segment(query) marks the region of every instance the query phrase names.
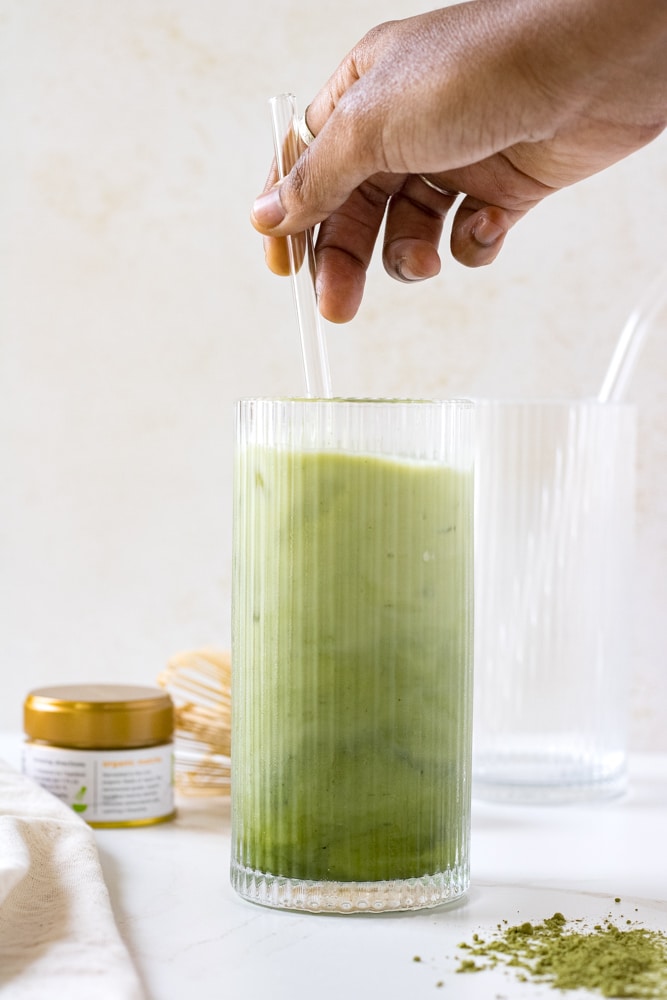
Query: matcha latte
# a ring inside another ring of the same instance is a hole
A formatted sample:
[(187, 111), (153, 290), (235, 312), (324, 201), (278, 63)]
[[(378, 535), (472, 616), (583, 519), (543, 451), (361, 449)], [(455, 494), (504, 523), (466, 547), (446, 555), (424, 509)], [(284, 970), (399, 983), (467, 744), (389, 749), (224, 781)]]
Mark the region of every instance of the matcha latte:
[[(439, 453), (457, 437), (442, 431), (459, 413), (454, 404), (334, 401), (249, 401), (240, 408), (253, 406), (252, 433), (240, 431), (236, 475), (233, 666), (233, 884), (242, 895), (269, 904), (318, 910), (399, 909), (430, 905), (458, 896), (466, 888), (469, 809), (472, 589), (472, 475), (459, 456)], [(276, 418), (275, 408), (305, 411), (295, 435)], [(402, 444), (397, 455), (389, 454), (392, 420), (399, 420)], [(329, 411), (314, 430), (308, 415)], [(369, 451), (363, 421), (374, 423)], [(418, 434), (435, 437), (435, 446), (425, 447)], [(345, 424), (344, 433), (331, 428), (336, 420)]]

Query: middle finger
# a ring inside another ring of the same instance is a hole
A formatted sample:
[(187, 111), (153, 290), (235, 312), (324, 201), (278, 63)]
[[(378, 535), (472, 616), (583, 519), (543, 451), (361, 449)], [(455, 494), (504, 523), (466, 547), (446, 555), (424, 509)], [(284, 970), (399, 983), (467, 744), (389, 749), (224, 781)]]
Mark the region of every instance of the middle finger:
[(440, 266), (438, 248), (447, 214), (457, 198), (458, 192), (445, 190), (429, 182), (428, 176), (412, 175), (405, 182), (401, 188), (391, 199), (386, 217), (383, 256), (383, 261), (386, 271), (392, 276), (404, 281), (430, 277), (438, 273)]

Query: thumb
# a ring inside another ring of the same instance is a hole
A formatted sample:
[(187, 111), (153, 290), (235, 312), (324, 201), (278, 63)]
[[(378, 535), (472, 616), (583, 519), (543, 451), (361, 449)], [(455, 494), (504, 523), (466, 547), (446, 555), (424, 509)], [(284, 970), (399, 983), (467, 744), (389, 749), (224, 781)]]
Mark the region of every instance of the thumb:
[(338, 209), (361, 183), (381, 169), (376, 152), (382, 145), (374, 139), (375, 125), (355, 107), (356, 102), (345, 95), (333, 109), (324, 109), (318, 114), (313, 103), (307, 110), (307, 126), (305, 130), (313, 136), (311, 144), (304, 148), (299, 158), (287, 175), (260, 194), (252, 205), (251, 222), (261, 234), (271, 236), (283, 236), (299, 232), (318, 224)]

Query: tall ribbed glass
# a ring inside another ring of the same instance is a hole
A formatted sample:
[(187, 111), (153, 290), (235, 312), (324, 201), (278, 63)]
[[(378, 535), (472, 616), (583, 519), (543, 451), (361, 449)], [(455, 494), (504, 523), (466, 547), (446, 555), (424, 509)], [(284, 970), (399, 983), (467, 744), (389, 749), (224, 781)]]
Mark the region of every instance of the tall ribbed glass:
[(478, 444), (476, 530), (475, 686), (473, 795), (489, 799), (541, 802), (595, 799), (620, 794), (626, 784), (626, 742), (631, 654), (634, 505), (635, 410), (633, 406), (589, 401), (487, 401), (477, 405)]
[(464, 401), (250, 399), (238, 403), (235, 481), (232, 686), (232, 885), (243, 897), (266, 905), (314, 911), (348, 912), (417, 909), (457, 898), (468, 888), (472, 689), (473, 513), (474, 408)]

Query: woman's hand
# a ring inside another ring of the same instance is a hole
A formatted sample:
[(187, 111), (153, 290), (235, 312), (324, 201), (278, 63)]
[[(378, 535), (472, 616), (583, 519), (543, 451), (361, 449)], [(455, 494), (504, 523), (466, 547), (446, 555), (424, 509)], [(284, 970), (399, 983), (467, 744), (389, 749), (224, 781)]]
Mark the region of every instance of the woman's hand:
[(545, 196), (605, 168), (659, 135), (667, 121), (667, 3), (660, 0), (511, 0), (476, 0), (412, 18), (383, 24), (370, 31), (347, 56), (307, 108), (307, 125), (316, 137), (282, 183), (273, 174), (253, 208), (252, 222), (265, 237), (266, 262), (274, 272), (286, 273), (281, 237), (320, 224), (316, 245), (318, 294), (322, 314), (335, 323), (353, 318), (362, 299), (367, 267), (384, 221), (383, 261), (389, 275), (410, 282), (434, 276), (440, 269), (439, 244), (447, 214), (453, 210), (450, 240), (452, 256), (473, 268), (494, 261), (510, 228)]

